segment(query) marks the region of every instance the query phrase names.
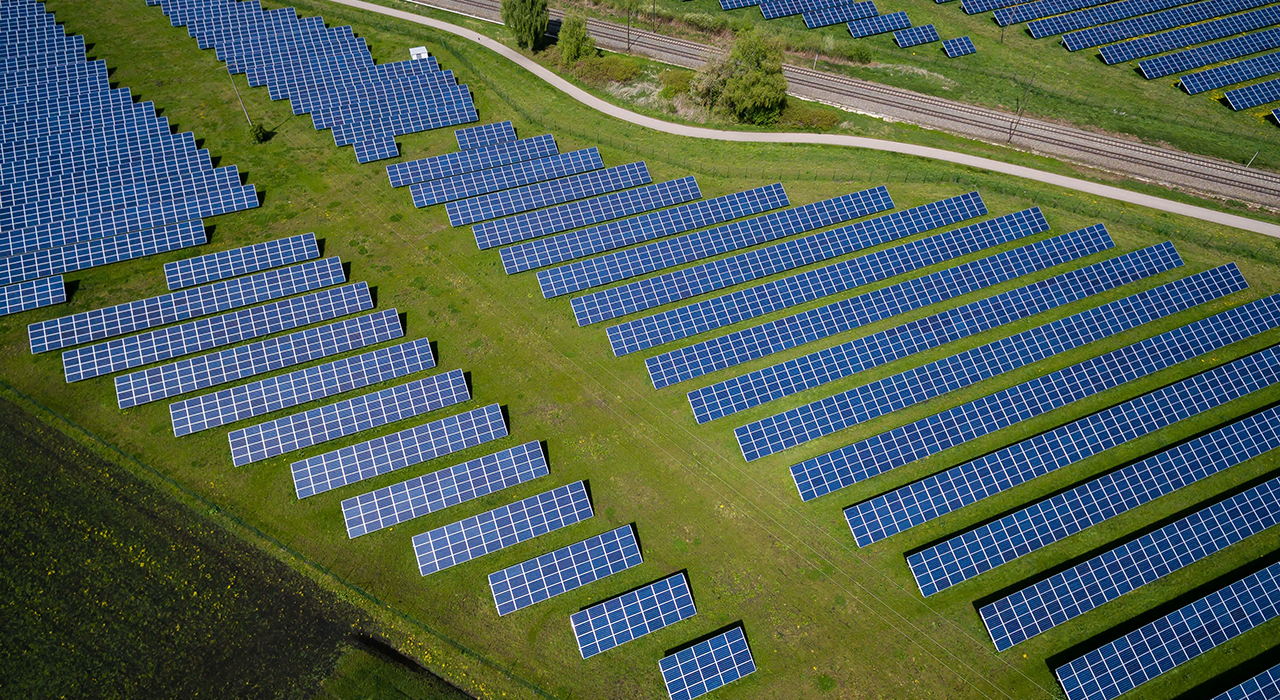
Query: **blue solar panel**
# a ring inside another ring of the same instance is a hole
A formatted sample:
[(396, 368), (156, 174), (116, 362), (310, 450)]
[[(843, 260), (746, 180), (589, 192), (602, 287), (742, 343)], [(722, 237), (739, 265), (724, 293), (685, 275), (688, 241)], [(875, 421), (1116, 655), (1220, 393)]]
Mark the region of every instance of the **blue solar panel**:
[(908, 563), (924, 596), (932, 595), (1010, 561), (1230, 467), (1280, 447), (1280, 409), (1272, 408), (1156, 454), (1152, 457), (1097, 478), (908, 557)]
[(876, 16), (878, 11), (873, 2), (847, 2), (843, 4), (802, 11), (803, 19), (808, 28), (813, 29), (856, 20), (861, 20)]
[(1275, 79), (1225, 92), (1225, 97), (1233, 110), (1238, 111), (1262, 105), (1273, 101), (1280, 100), (1280, 79)]
[(571, 622), (582, 658), (586, 659), (632, 640), (694, 616), (697, 612), (684, 573), (678, 573), (669, 577), (577, 612), (571, 616)]
[(557, 530), (594, 516), (584, 482), (580, 481), (414, 536), (413, 545), (421, 575), (425, 576), (546, 533)]
[[(1011, 2), (1003, 2), (1000, 6), (993, 14), (996, 23), (1002, 27), (1067, 13), (1106, 4), (1108, 0), (1038, 0), (1034, 2), (1021, 3)], [(1129, 5), (1107, 11), (1111, 13), (1118, 13), (1115, 18), (1133, 15), (1125, 14), (1133, 5), (1132, 1)], [(1152, 6), (1153, 10), (1189, 2), (1193, 0), (1167, 0), (1162, 7)], [(964, 0), (967, 4), (970, 0)]]
[[(1280, 6), (1269, 6), (1255, 11), (1244, 13), (1105, 46), (1099, 49), (1105, 63), (1111, 65), (1218, 39), (1280, 23)], [(1259, 35), (1241, 37), (1180, 53), (1208, 54), (1222, 56), (1216, 61), (1209, 61), (1170, 71), (1178, 72), (1251, 53), (1271, 47), (1266, 46), (1239, 54), (1229, 55), (1235, 46), (1247, 45)], [(1147, 64), (1177, 62), (1176, 54), (1149, 61), (1144, 61), (1139, 65), (1148, 80), (1157, 76), (1148, 71)]]
[(1275, 564), (1206, 596), (1056, 669), (1056, 674), (1069, 700), (1110, 700), (1275, 618), (1280, 614), (1280, 564)]
[(448, 417), (293, 463), (291, 468), (298, 499), (303, 498), (505, 437), (507, 430), (500, 406), (493, 404), (464, 413)]
[(1144, 395), (1002, 449), (844, 510), (858, 546), (865, 546), (1077, 462), (1259, 390), (1280, 381), (1280, 349), (1272, 348)]
[(1257, 57), (1183, 76), (1180, 80), (1181, 86), (1190, 94), (1197, 94), (1280, 72), (1280, 52)]
[(373, 308), (367, 283), (361, 282), (230, 313), (68, 351), (63, 354), (65, 378), (69, 383), (137, 367), (343, 316)]
[[(1190, 70), (1244, 56), (1280, 46), (1280, 27), (1212, 44), (1189, 49), (1139, 62), (1139, 68), (1145, 78), (1152, 79)], [(1277, 17), (1276, 21), (1280, 22), (1280, 6), (1273, 9)]]
[[(854, 38), (862, 38), (911, 27), (911, 22), (905, 12), (896, 12), (889, 14), (847, 22), (847, 29)], [(809, 19), (806, 15), (806, 24)]]
[(277, 411), (429, 369), (436, 366), (429, 341), (424, 338), (346, 358), (171, 404), (170, 411), (174, 432), (177, 437)]
[(168, 289), (175, 290), (308, 260), (318, 257), (319, 252), (314, 233), (308, 233), (295, 236), (164, 264), (164, 268)]
[(943, 49), (945, 54), (950, 58), (955, 58), (966, 55), (976, 53), (976, 49), (970, 37), (966, 36), (950, 39), (943, 41)]
[(1149, 15), (1066, 34), (1062, 38), (1063, 44), (1071, 51), (1089, 48), (1201, 21), (1269, 4), (1273, 0), (1210, 0), (1206, 2), (1171, 9)]
[(1280, 108), (1272, 109), (1271, 115), (1272, 119), (1278, 124), (1280, 124)]
[[(1015, 12), (1017, 8), (996, 14), (1009, 23), (1037, 19), (1028, 24), (1028, 31), (1037, 39), (1116, 21), (1188, 4), (1192, 0), (1124, 0), (1108, 4), (1094, 0), (1076, 0), (1084, 10), (1066, 13), (1053, 9), (1063, 0), (1042, 0), (1046, 3), (1032, 8), (1039, 16), (1049, 19), (1038, 19), (1025, 10)], [(1069, 7), (1071, 0), (1067, 0), (1064, 5)]]
[[(758, 3), (764, 19), (773, 19), (834, 7), (850, 5), (857, 5), (861, 7), (865, 17), (873, 16), (879, 13), (873, 2), (854, 2), (850, 0), (764, 0)], [(851, 17), (844, 20), (838, 20), (832, 24), (855, 18)]]
[[(1116, 334), (1244, 289), (1248, 286), (1234, 265), (1228, 265), (1097, 307), (831, 397), (738, 428), (735, 433), (748, 461), (772, 454), (902, 408)], [(815, 469), (827, 474), (829, 463), (847, 464), (844, 450), (796, 466), (797, 484), (814, 480), (805, 474)], [(854, 480), (864, 479), (890, 467), (859, 464)], [(877, 446), (885, 439), (898, 440), (897, 432), (873, 439)], [(864, 445), (847, 447), (849, 456), (859, 454)], [(1050, 375), (1063, 381), (1074, 379), (1074, 373)], [(911, 454), (927, 449), (922, 437)], [(1148, 347), (1141, 343), (1129, 352), (1141, 354)], [(1108, 355), (1089, 361), (1104, 364)], [(969, 425), (965, 434), (979, 429)], [(1000, 418), (1014, 415), (1001, 411)]]
[(456, 130), (455, 135), (460, 150), (468, 150), (505, 142), (516, 141), (516, 134), (511, 121), (504, 121)]
[(643, 559), (631, 525), (626, 525), (619, 528), (584, 540), (490, 574), (488, 580), (498, 614), (505, 615), (643, 563)]
[(301, 413), (233, 431), (228, 435), (233, 461), (237, 467), (252, 463), (456, 404), (471, 399), (463, 371), (459, 369), (356, 397)]
[[(816, 269), (608, 328), (607, 332), (615, 355), (620, 356), (781, 310), (865, 284), (962, 256), (988, 247), (1047, 230), (1048, 226), (1038, 209), (1031, 209), (923, 239), (869, 255)], [(655, 387), (660, 388), (671, 383), (666, 377), (660, 380), (662, 361), (648, 362)]]
[(649, 183), (651, 177), (644, 162), (635, 162), (626, 165), (584, 173), (573, 176), (459, 201), (449, 202), (446, 206), (451, 225), (455, 227), (509, 215)]
[(761, 0), (719, 0), (722, 10), (726, 10), (738, 9), (758, 5)]
[(695, 179), (691, 176), (568, 204), (475, 225), (473, 231), (479, 248), (484, 249), (568, 230), (697, 199), (702, 196)]
[(1214, 700), (1273, 700), (1280, 697), (1280, 665), (1277, 665), (1215, 697)]
[(689, 700), (703, 695), (755, 671), (755, 665), (742, 628), (737, 627), (660, 660), (660, 669), (671, 700)]
[(934, 25), (930, 24), (921, 26), (912, 27), (895, 32), (893, 36), (895, 41), (900, 48), (907, 48), (933, 42), (940, 41), (940, 37)]
[(344, 282), (345, 274), (339, 259), (334, 257), (276, 270), (270, 270), (248, 277), (222, 281), (212, 284), (32, 324), (28, 328), (31, 352), (34, 354), (126, 334), (158, 326), (229, 310)]
[(303, 363), (401, 337), (403, 332), (396, 309), (383, 311), (242, 346), (116, 377), (115, 384), (119, 408), (124, 409)]
[(388, 176), (392, 187), (401, 187), (420, 182), (448, 177), (468, 172), (555, 155), (558, 151), (554, 138), (550, 133), (537, 137), (436, 156), (387, 166)]
[(27, 281), (16, 284), (0, 287), (0, 316), (12, 314), (65, 302), (66, 298), (64, 281), (61, 276)]
[(597, 148), (590, 148), (546, 157), (535, 160), (519, 162), (495, 168), (466, 173), (442, 179), (420, 182), (409, 186), (415, 207), (421, 208), (476, 196), (597, 169), (604, 167)]
[(548, 467), (540, 442), (532, 441), (527, 443), (342, 501), (341, 505), (349, 537), (354, 538), (547, 475)]
[(1160, 529), (1107, 551), (1071, 568), (982, 607), (980, 613), (997, 649), (1001, 651), (1076, 617), (1275, 525), (1280, 523), (1280, 479), (1274, 479), (1230, 498), (1200, 510)]
[(500, 253), (507, 273), (512, 274), (679, 233), (787, 206), (789, 201), (781, 185), (776, 183), (755, 189), (689, 204), (625, 220), (608, 223), (538, 241), (533, 241), (502, 249)]
[[(694, 390), (688, 396), (696, 421), (706, 422), (817, 386), (864, 369), (878, 366), (1166, 271), (1183, 264), (1171, 244), (1165, 244), (1105, 261), (939, 313), (864, 337)], [(795, 316), (803, 325), (785, 319), (725, 337), (725, 342), (708, 341), (706, 351), (719, 351), (725, 362), (742, 363), (758, 353), (766, 355), (798, 343), (838, 333), (846, 326), (855, 327), (919, 303), (910, 295), (921, 290), (914, 284), (901, 289), (887, 288), (886, 294), (857, 298)], [(959, 286), (951, 295), (962, 293), (971, 282), (981, 283), (985, 275), (970, 281), (959, 276), (984, 264), (984, 260), (958, 268), (938, 283)], [(1102, 240), (1084, 239), (1080, 255), (1111, 246), (1109, 236)], [(691, 374), (700, 363), (681, 352), (679, 358)], [(1061, 241), (1052, 248), (1033, 251), (1039, 256), (1077, 243)], [(874, 305), (887, 295), (893, 303), (888, 309)], [(804, 337), (787, 333), (796, 326)], [(1055, 264), (1052, 258), (1035, 266)]]

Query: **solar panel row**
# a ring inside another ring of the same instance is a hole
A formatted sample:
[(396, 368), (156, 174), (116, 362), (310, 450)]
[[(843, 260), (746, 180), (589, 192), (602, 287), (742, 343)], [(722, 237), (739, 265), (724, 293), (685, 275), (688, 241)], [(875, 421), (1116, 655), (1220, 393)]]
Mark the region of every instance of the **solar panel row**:
[(446, 203), (446, 209), (452, 226), (460, 226), (484, 220), (506, 216), (522, 212), (650, 183), (651, 176), (644, 162), (635, 162), (621, 166), (587, 172), (581, 174), (463, 200)]
[(164, 269), (167, 285), (170, 290), (176, 290), (304, 261), (319, 257), (319, 250), (314, 233), (306, 233), (291, 237), (265, 242), (231, 250), (218, 252), (165, 264)]
[(872, 16), (878, 14), (873, 2), (854, 2), (850, 0), (762, 0), (759, 4), (762, 15), (765, 19), (774, 19), (822, 9), (847, 5), (862, 5), (867, 14), (862, 16)]
[(1197, 94), (1280, 72), (1280, 52), (1257, 57), (1182, 76), (1179, 84), (1190, 94)]
[(907, 48), (933, 42), (940, 41), (940, 37), (934, 25), (930, 24), (929, 25), (917, 26), (894, 32), (894, 40), (900, 48)]
[(965, 13), (970, 15), (998, 9), (1015, 5), (1022, 4), (1024, 0), (962, 0), (961, 5), (962, 9)]
[[(1193, 0), (1124, 0), (1108, 4), (1090, 0), (1080, 0), (1087, 9), (1059, 14), (1050, 11), (1056, 4), (1055, 0), (1048, 0), (1045, 6), (1037, 6), (1050, 13), (1042, 16), (1049, 18), (1030, 22), (1027, 27), (1032, 36), (1037, 39), (1116, 21), (1187, 4)], [(1017, 21), (1006, 13), (997, 13), (1005, 15), (1010, 20)]]
[(8, 315), (36, 308), (54, 305), (66, 301), (65, 284), (61, 275), (48, 278), (33, 280), (0, 287), (0, 316)]
[(506, 121), (464, 128), (455, 130), (455, 137), (460, 150), (469, 150), (516, 140), (516, 135), (512, 122)]
[(802, 11), (803, 19), (808, 29), (813, 29), (876, 16), (878, 11), (873, 2), (850, 2), (843, 4)]
[(855, 38), (862, 38), (911, 27), (911, 22), (905, 12), (895, 12), (888, 14), (847, 22), (847, 27), (851, 35)]
[(349, 538), (354, 538), (547, 475), (548, 467), (540, 442), (534, 441), (344, 500), (341, 504)]
[(761, 0), (719, 0), (721, 8), (724, 10), (740, 9), (741, 8), (758, 5)]
[[(1280, 23), (1280, 7), (1270, 6), (1253, 11), (1175, 29), (1102, 47), (1099, 51), (1108, 66), (1234, 35)], [(1242, 54), (1228, 55), (1234, 46), (1246, 45), (1259, 35), (1250, 35), (1235, 38), (1209, 46), (1200, 47), (1182, 53), (1221, 55), (1219, 61), (1233, 58), (1267, 48), (1267, 46)], [(1147, 63), (1177, 62), (1174, 54), (1138, 64), (1147, 79), (1157, 77), (1147, 70)], [(1179, 72), (1218, 61), (1209, 61), (1170, 72)]]
[(1076, 51), (1210, 19), (1237, 12), (1270, 4), (1270, 0), (1210, 0), (1200, 3), (1178, 7), (1153, 14), (1073, 32), (1063, 35), (1062, 41), (1069, 51)]
[(1269, 103), (1280, 99), (1280, 78), (1251, 85), (1239, 89), (1227, 91), (1225, 97), (1230, 107), (1236, 111), (1247, 109)]
[(742, 628), (735, 628), (660, 660), (660, 668), (671, 700), (692, 700), (755, 671), (755, 665)]
[(1280, 378), (1280, 349), (1272, 348), (1211, 370), (1112, 407), (856, 505), (844, 511), (858, 545), (863, 547), (1044, 475), (1083, 460), (1276, 383)]
[(512, 164), (485, 170), (474, 171), (441, 179), (424, 181), (411, 185), (410, 190), (415, 207), (421, 208), (476, 196), (598, 169), (604, 166), (596, 146), (585, 149)]
[(503, 142), (484, 147), (388, 165), (387, 170), (391, 187), (400, 187), (422, 182), (554, 155), (559, 152), (552, 134), (510, 142)]
[(1214, 700), (1266, 700), (1280, 697), (1280, 664), (1261, 673), (1215, 697)]
[(966, 36), (950, 39), (943, 41), (943, 49), (948, 58), (955, 58), (966, 55), (976, 53), (976, 49), (970, 37)]
[(571, 302), (578, 325), (585, 326), (749, 281), (972, 218), (986, 213), (986, 207), (975, 192), (778, 244), (575, 298)]
[(584, 540), (490, 574), (488, 580), (499, 616), (506, 615), (555, 596), (581, 587), (597, 580), (643, 563), (643, 559), (631, 524)]
[(627, 642), (694, 616), (697, 612), (684, 573), (679, 573), (631, 592), (621, 595), (575, 613), (571, 617), (571, 623), (583, 660)]
[(924, 596), (942, 591), (1000, 565), (1040, 549), (1098, 523), (1126, 512), (1233, 466), (1280, 447), (1280, 409), (1272, 408), (1161, 452), (1149, 458), (1091, 480), (1079, 486), (1033, 504), (1000, 519), (908, 556), (908, 564)]
[[(1034, 2), (1020, 3), (1005, 3), (993, 13), (993, 17), (998, 25), (1002, 27), (1093, 7), (1105, 4), (1106, 0), (1038, 0)], [(1162, 5), (1167, 7), (1192, 1), (1188, 0), (1171, 1)], [(1109, 12), (1122, 14), (1130, 9), (1131, 5), (1123, 8), (1115, 8)], [(1156, 10), (1163, 7), (1151, 6)]]

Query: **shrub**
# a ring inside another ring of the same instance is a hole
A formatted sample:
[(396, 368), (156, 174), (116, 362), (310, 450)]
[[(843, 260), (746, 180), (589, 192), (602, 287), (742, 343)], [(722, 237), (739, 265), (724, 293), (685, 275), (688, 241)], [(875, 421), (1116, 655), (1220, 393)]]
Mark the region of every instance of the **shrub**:
[(684, 15), (683, 20), (688, 24), (699, 30), (708, 31), (718, 31), (727, 28), (728, 24), (728, 19), (722, 15), (713, 15), (705, 13), (691, 13)]
[(844, 52), (847, 59), (853, 62), (861, 64), (868, 64), (872, 62), (873, 56), (871, 49), (866, 44), (860, 43), (854, 43)]
[(560, 58), (564, 66), (569, 67), (578, 63), (582, 59), (596, 55), (596, 49), (595, 40), (588, 35), (584, 15), (578, 10), (568, 12), (562, 23), (557, 43), (560, 53)]
[(680, 95), (689, 93), (691, 82), (695, 74), (691, 71), (675, 69), (670, 69), (663, 72), (660, 77), (664, 87), (661, 94), (662, 97), (670, 99)]
[(549, 18), (549, 11), (547, 0), (501, 0), (500, 13), (503, 23), (511, 31), (519, 46), (523, 48), (536, 49), (545, 32)]
[(624, 83), (633, 80), (641, 73), (641, 69), (632, 58), (616, 55), (593, 56), (582, 59), (576, 64), (575, 73), (583, 82), (593, 85), (603, 85), (609, 83)]
[(813, 131), (829, 131), (835, 128), (840, 122), (840, 115), (833, 109), (797, 100), (788, 100), (787, 104), (779, 116), (778, 125), (789, 129)]
[(251, 124), (250, 131), (250, 135), (256, 143), (264, 143), (272, 137), (269, 131), (259, 123)]

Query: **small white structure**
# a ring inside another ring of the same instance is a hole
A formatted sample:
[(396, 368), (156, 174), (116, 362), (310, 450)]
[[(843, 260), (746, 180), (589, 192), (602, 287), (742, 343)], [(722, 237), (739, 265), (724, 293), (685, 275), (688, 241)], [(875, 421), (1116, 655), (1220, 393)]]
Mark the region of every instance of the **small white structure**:
[(417, 47), (414, 47), (409, 50), (410, 52), (411, 60), (418, 60), (427, 59), (429, 56), (429, 52), (425, 46), (421, 46)]

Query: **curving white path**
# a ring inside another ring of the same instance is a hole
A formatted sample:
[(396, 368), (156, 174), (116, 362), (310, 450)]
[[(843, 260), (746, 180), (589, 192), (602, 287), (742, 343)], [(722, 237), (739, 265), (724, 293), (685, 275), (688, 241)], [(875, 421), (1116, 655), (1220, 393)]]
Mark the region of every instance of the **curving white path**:
[(1280, 238), (1280, 226), (1244, 217), (1083, 180), (981, 157), (925, 146), (854, 136), (803, 133), (727, 131), (672, 123), (638, 114), (607, 102), (584, 91), (524, 55), (493, 39), (466, 28), (412, 13), (356, 0), (327, 0), (334, 3), (372, 12), (423, 25), (472, 41), (510, 60), (574, 99), (598, 111), (627, 122), (669, 134), (698, 138), (729, 141), (835, 145), (910, 155), (938, 160), (1041, 182), (1097, 196)]

